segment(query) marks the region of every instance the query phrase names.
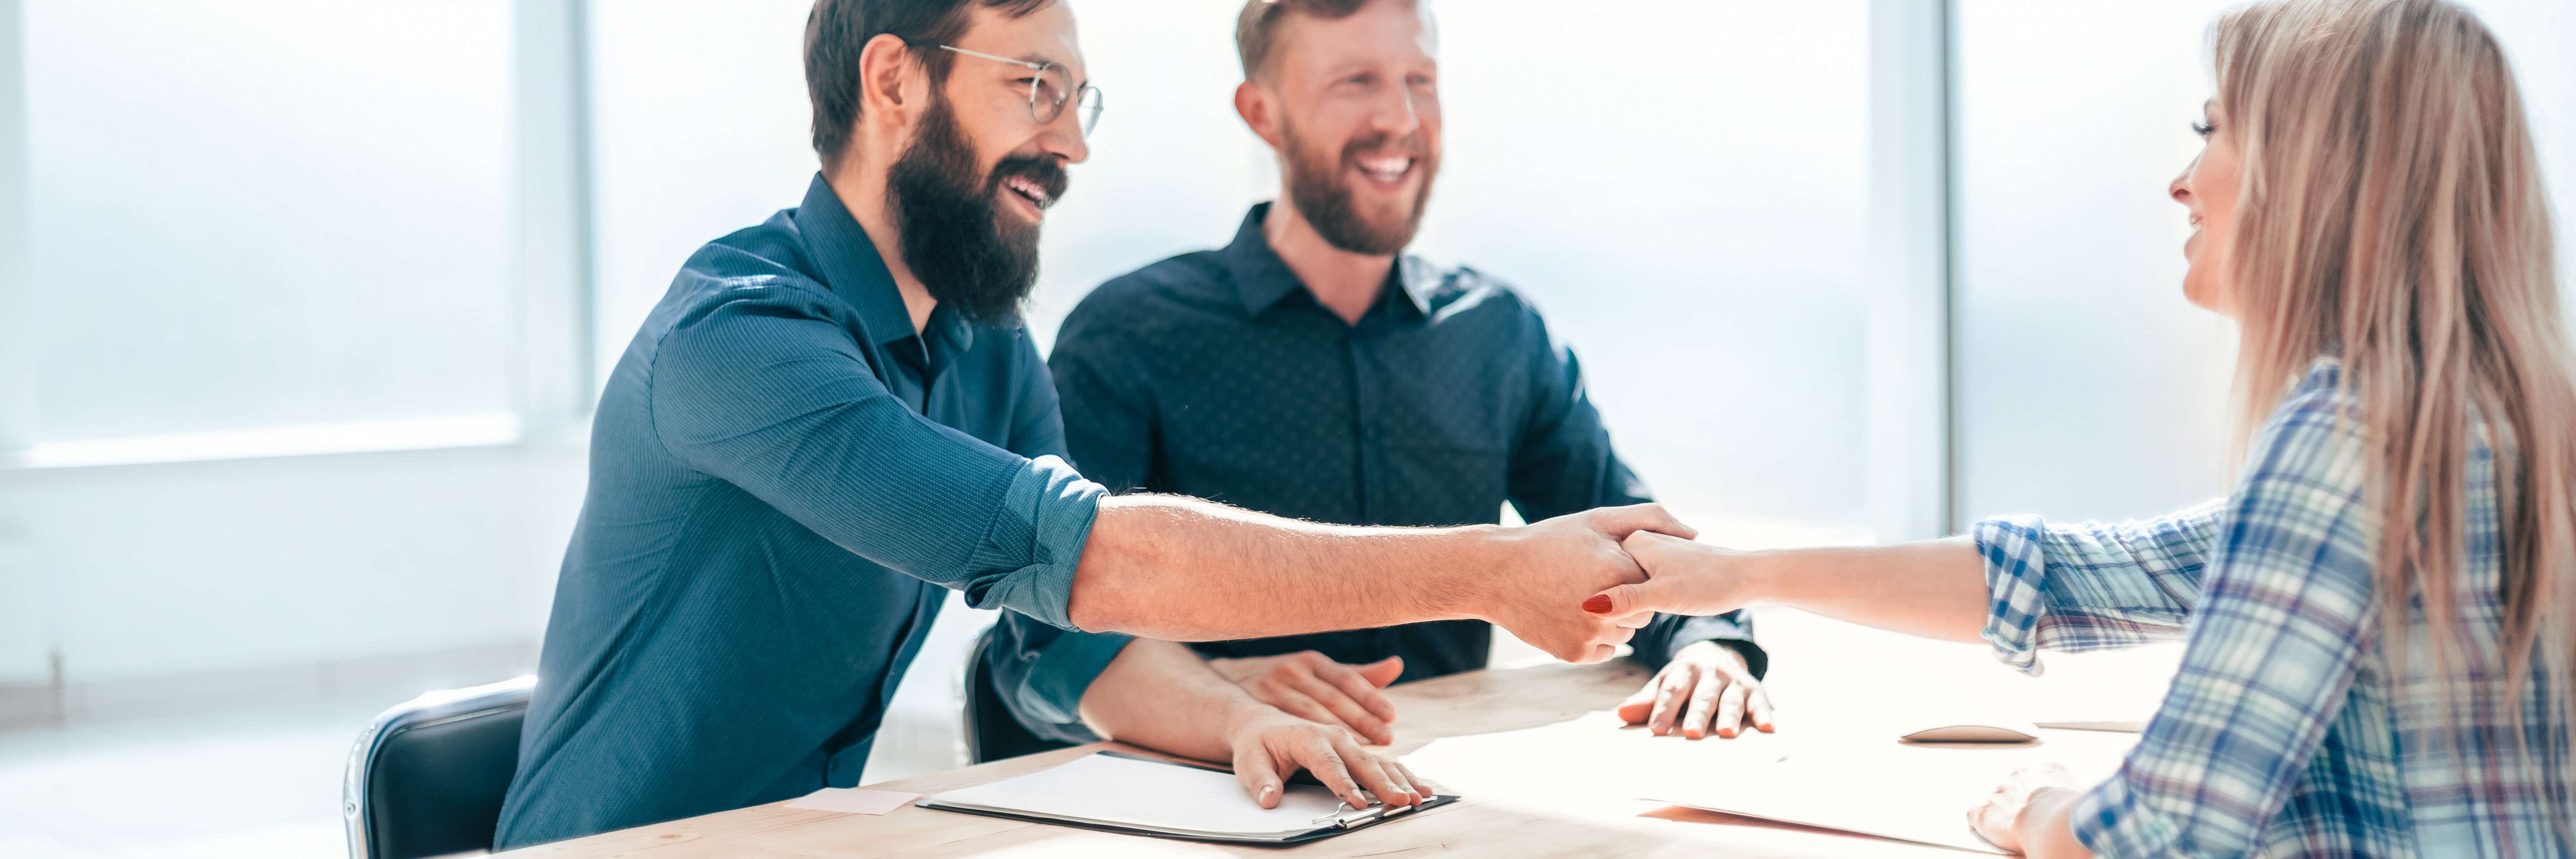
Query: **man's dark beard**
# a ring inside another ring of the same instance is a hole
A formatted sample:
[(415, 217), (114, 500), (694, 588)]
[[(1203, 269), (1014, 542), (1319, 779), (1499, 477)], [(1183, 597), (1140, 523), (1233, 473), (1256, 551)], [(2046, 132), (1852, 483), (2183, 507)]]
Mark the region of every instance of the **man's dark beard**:
[(1349, 143), (1335, 160), (1312, 158), (1306, 142), (1293, 127), (1285, 129), (1291, 203), (1328, 244), (1344, 252), (1372, 256), (1392, 256), (1406, 248), (1417, 233), (1439, 165), (1418, 133), (1406, 137), (1401, 148), (1412, 154), (1423, 181), (1411, 211), (1400, 224), (1382, 225), (1371, 223), (1357, 212), (1350, 187), (1343, 177), (1354, 165), (1359, 153), (1384, 147), (1389, 137), (1383, 134)]
[(899, 234), (903, 260), (931, 297), (975, 323), (1004, 324), (1017, 320), (1020, 307), (1037, 282), (1040, 228), (1000, 216), (996, 202), (1005, 177), (1023, 176), (1047, 191), (1050, 202), (1060, 199), (1069, 181), (1061, 164), (1045, 156), (1013, 155), (1002, 160), (988, 172), (978, 171), (972, 147), (943, 97), (925, 115), (913, 143), (891, 166), (888, 176), (888, 211)]

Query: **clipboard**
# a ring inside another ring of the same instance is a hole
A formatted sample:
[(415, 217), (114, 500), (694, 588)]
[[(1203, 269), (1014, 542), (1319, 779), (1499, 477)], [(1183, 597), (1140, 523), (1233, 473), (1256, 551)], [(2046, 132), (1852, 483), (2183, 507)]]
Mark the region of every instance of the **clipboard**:
[(1244, 796), (1231, 771), (1209, 766), (1113, 752), (1097, 752), (1050, 769), (928, 797), (914, 804), (918, 807), (1127, 834), (1205, 842), (1262, 845), (1292, 845), (1315, 841), (1405, 818), (1455, 802), (1457, 796), (1437, 795), (1414, 807), (1391, 807), (1381, 804), (1355, 810), (1320, 786), (1292, 781), (1284, 787), (1279, 808), (1264, 810)]

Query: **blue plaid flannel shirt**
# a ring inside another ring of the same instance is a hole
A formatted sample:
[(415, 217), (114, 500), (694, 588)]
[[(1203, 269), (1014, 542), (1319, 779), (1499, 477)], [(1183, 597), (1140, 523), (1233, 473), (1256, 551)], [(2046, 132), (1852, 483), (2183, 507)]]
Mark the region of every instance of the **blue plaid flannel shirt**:
[(2550, 761), (2569, 741), (2567, 689), (2540, 664), (2528, 671), (2519, 720), (2506, 710), (2495, 455), (2481, 421), (2467, 475), (2467, 564), (2454, 587), (2462, 621), (2453, 635), (2467, 684), (2447, 687), (2436, 674), (2420, 597), (2405, 626), (2403, 669), (2392, 674), (2372, 574), (2380, 523), (2363, 495), (2366, 458), (2354, 392), (2342, 385), (2338, 363), (2319, 360), (2259, 431), (2240, 481), (2230, 496), (2149, 522), (2051, 527), (2035, 517), (2007, 517), (1978, 523), (1973, 536), (1985, 561), (1992, 602), (1986, 635), (2002, 661), (2037, 675), (2036, 649), (2082, 651), (2181, 638), (2182, 664), (2160, 709), (2115, 777), (2084, 794), (2072, 813), (2075, 835), (2100, 856), (2535, 857), (2565, 855), (2567, 775)]

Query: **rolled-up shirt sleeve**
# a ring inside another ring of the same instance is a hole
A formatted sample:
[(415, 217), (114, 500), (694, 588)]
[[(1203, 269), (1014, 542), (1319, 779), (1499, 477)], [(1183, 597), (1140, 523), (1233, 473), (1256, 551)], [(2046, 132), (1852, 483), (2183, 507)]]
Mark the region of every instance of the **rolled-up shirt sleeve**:
[(985, 669), (1013, 717), (1032, 734), (1069, 745), (1100, 740), (1079, 718), (1079, 704), (1093, 682), (1133, 639), (1124, 634), (1090, 633), (1053, 627), (1012, 612), (1004, 612), (997, 621), (991, 645), (982, 652)]
[(973, 606), (1007, 608), (1067, 628), (1072, 579), (1103, 491), (1056, 457), (1024, 458), (922, 417), (893, 395), (871, 370), (853, 337), (813, 298), (790, 286), (747, 287), (676, 324), (655, 352), (650, 397), (654, 434), (677, 461), (752, 495), (841, 547), (878, 564), (963, 593)]
[[(990, 645), (981, 652), (987, 678), (1016, 722), (1040, 738), (1073, 745), (1100, 740), (1079, 718), (1079, 704), (1087, 689), (1133, 638), (1124, 634), (1084, 632), (1048, 624), (1008, 610), (997, 619)], [(1080, 409), (1079, 403), (1059, 403), (1059, 390), (1070, 387), (1056, 377), (1054, 367), (1037, 361), (1033, 348), (1024, 343), (1033, 372), (1024, 380), (1017, 402), (1021, 410), (1021, 428), (1013, 433), (1012, 450), (1031, 456), (1064, 456), (1067, 452), (1066, 409)], [(1071, 320), (1057, 347), (1059, 357), (1076, 341)], [(1113, 487), (1123, 485), (1120, 478), (1086, 472), (1087, 476)]]
[(1712, 642), (1742, 655), (1750, 672), (1757, 680), (1767, 676), (1768, 661), (1767, 652), (1753, 640), (1752, 618), (1741, 610), (1720, 615), (1700, 617), (1683, 615), (1659, 614), (1644, 628), (1639, 629), (1631, 641), (1633, 659), (1648, 668), (1661, 669), (1682, 648), (1701, 642)]
[(1991, 602), (1984, 634), (2000, 661), (2033, 675), (2042, 673), (2036, 656), (2040, 649), (2075, 651), (2121, 647), (2180, 637), (2196, 600), (2200, 580), (2217, 533), (2217, 519), (2224, 511), (2224, 499), (2214, 499), (2199, 506), (2145, 522), (2052, 526), (2032, 515), (1983, 520), (1972, 529), (1976, 547), (1984, 561)]

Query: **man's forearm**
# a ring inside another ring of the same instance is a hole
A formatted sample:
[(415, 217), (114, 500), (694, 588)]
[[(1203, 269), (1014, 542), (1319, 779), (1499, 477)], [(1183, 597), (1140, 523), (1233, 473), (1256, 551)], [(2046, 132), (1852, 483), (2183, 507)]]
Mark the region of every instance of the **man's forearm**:
[(1176, 496), (1133, 495), (1103, 499), (1076, 575), (1068, 613), (1078, 628), (1178, 641), (1264, 637), (1478, 616), (1460, 586), (1496, 552), (1499, 529), (1482, 526), (1455, 528), (1364, 528), (1307, 523)]
[(1634, 632), (1621, 618), (1596, 616), (1580, 608), (1589, 596), (1645, 578), (1621, 543), (1642, 530), (1688, 539), (1695, 533), (1656, 505), (1596, 509), (1519, 527), (1373, 528), (1318, 525), (1172, 496), (1122, 496), (1100, 500), (1069, 590), (1064, 615), (1074, 627), (1176, 641), (1264, 637), (1452, 619), (1488, 620), (1561, 659), (1591, 663), (1609, 658)]
[(1250, 709), (1268, 707), (1218, 673), (1185, 645), (1140, 638), (1129, 644), (1089, 686), (1078, 705), (1081, 719), (1099, 736), (1191, 758), (1221, 762), (1230, 760), (1229, 736), (1236, 721)]
[(1970, 539), (1953, 538), (1881, 547), (1799, 549), (1755, 553), (1749, 557), (1754, 600), (1788, 605), (1827, 617), (1930, 638), (1971, 643), (1979, 641), (1989, 610), (1983, 563)]

